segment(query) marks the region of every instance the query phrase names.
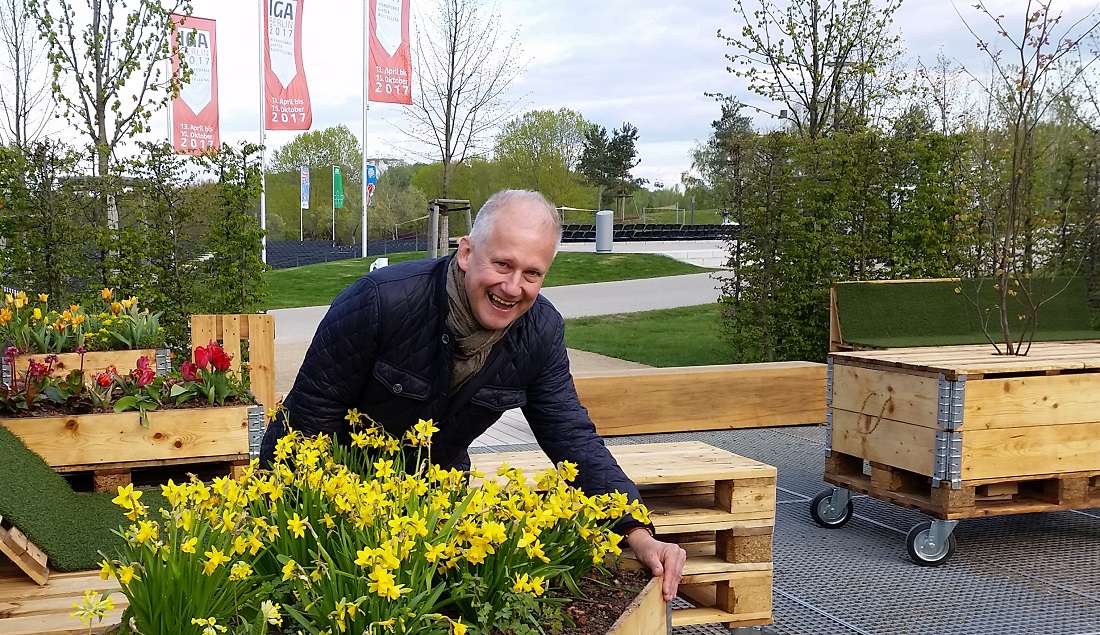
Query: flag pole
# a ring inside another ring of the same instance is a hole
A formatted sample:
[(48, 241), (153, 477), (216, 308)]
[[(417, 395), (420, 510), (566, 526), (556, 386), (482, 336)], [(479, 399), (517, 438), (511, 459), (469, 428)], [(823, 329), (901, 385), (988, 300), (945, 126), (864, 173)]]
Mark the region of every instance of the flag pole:
[(266, 189), (265, 162), (266, 122), (265, 79), (265, 43), (266, 35), (264, 28), (266, 21), (267, 0), (259, 0), (260, 15), (259, 26), (260, 31), (259, 42), (259, 98), (261, 102), (261, 107), (259, 113), (260, 123), (260, 225), (263, 233), (261, 237), (261, 259), (263, 263), (267, 264), (266, 237)]
[(367, 151), (368, 114), (369, 110), (369, 84), (370, 66), (369, 32), (371, 0), (365, 0), (363, 4), (363, 75), (362, 92), (363, 108), (362, 112), (361, 169), (361, 200), (362, 214), (361, 219), (362, 235), (361, 258), (367, 258), (368, 221), (367, 210), (368, 197), (367, 192), (367, 168), (368, 164)]

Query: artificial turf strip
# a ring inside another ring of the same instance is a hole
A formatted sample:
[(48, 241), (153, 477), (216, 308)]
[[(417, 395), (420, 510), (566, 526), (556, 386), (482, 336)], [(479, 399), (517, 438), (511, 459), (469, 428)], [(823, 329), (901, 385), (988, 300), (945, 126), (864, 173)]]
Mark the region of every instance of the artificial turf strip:
[[(122, 509), (112, 503), (113, 494), (75, 493), (67, 482), (6, 428), (0, 424), (0, 515), (17, 527), (48, 556), (51, 569), (57, 571), (75, 571), (99, 568), (100, 551), (112, 556), (121, 549), (122, 539), (110, 531), (130, 524)], [(144, 492), (141, 501), (149, 506), (150, 516), (159, 517), (158, 509), (167, 504), (158, 492)]]
[[(989, 343), (981, 327), (979, 309), (969, 298), (975, 296), (976, 284), (972, 281), (923, 281), (910, 283), (866, 282), (837, 284), (837, 303), (844, 342), (883, 347), (893, 347)], [(1032, 280), (1035, 297), (1050, 298), (1039, 310), (1035, 341), (1099, 339), (1100, 333), (1091, 328), (1085, 288), (1082, 279)], [(1001, 340), (993, 281), (985, 280), (980, 291), (980, 306), (989, 312), (988, 330), (995, 340)], [(1009, 310), (1016, 341), (1020, 340), (1018, 316), (1028, 312), (1018, 297), (1009, 301)]]

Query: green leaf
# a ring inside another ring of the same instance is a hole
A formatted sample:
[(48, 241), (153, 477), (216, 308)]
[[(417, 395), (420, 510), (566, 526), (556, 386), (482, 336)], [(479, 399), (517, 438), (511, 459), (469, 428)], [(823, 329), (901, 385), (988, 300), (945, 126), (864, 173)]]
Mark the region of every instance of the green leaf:
[(139, 401), (137, 397), (131, 395), (127, 395), (118, 399), (115, 403), (114, 410), (117, 414), (124, 411), (137, 409)]

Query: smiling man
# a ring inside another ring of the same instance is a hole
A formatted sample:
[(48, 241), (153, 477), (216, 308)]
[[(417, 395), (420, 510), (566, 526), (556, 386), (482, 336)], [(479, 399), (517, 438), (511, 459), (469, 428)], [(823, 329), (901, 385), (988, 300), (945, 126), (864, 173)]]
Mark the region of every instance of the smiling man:
[[(347, 410), (356, 408), (399, 438), (421, 419), (433, 420), (440, 430), (433, 436), (431, 460), (445, 468), (469, 469), (469, 445), (509, 409), (521, 408), (541, 448), (554, 463), (566, 460), (578, 463), (577, 485), (588, 494), (618, 491), (639, 500), (638, 490), (611, 456), (577, 397), (564, 344), (564, 319), (539, 292), (560, 242), (561, 229), (556, 210), (536, 191), (505, 190), (492, 196), (478, 212), (470, 235), (461, 239), (455, 254), (440, 259), (412, 261), (380, 268), (358, 280), (338, 296), (321, 322), (281, 412), (269, 426), (261, 447), (261, 462), (270, 463), (276, 442), (289, 427), (307, 434), (336, 433), (348, 439)], [(627, 517), (616, 526), (637, 556), (656, 575), (663, 575), (664, 595), (669, 601), (675, 596), (686, 555), (678, 545), (657, 541), (647, 527)]]

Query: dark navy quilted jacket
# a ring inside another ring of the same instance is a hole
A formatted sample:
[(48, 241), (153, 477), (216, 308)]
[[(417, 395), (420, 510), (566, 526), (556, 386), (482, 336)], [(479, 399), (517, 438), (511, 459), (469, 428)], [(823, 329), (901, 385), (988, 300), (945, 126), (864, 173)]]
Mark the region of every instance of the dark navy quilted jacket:
[[(290, 393), (284, 401), (292, 427), (307, 434), (346, 432), (345, 414), (356, 407), (399, 437), (421, 419), (432, 419), (440, 429), (433, 437), (432, 460), (441, 466), (469, 469), (468, 446), (509, 409), (520, 407), (544, 453), (554, 462), (569, 460), (579, 464), (578, 485), (589, 495), (617, 490), (639, 500), (638, 491), (608, 451), (577, 396), (568, 367), (562, 316), (542, 295), (530, 310), (511, 326), (503, 339), (494, 346), (483, 369), (464, 383), (454, 395), (449, 393), (454, 339), (446, 323), (447, 300), (446, 292), (447, 258), (411, 261), (380, 268), (354, 283), (337, 297), (319, 326)], [(262, 459), (270, 462), (282, 425), (273, 421), (263, 442)], [(622, 522), (619, 530), (638, 523)]]

